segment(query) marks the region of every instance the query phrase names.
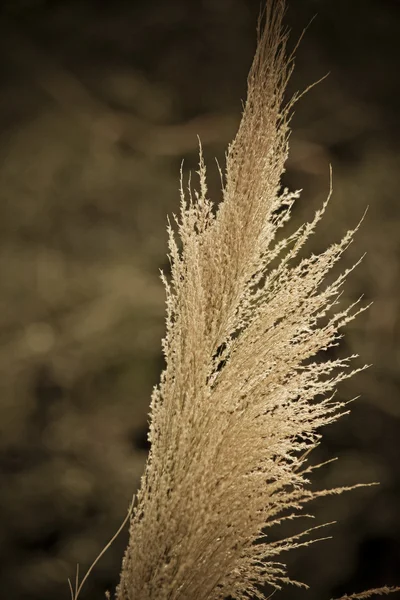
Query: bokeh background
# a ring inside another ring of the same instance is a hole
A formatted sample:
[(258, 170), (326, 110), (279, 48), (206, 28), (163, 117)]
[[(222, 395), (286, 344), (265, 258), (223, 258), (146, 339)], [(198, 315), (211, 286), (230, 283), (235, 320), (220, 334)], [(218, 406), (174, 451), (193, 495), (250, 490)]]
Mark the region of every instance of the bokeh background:
[[(11, 0), (0, 4), (0, 482), (0, 595), (8, 600), (44, 600), (69, 598), (67, 577), (74, 577), (77, 562), (83, 574), (122, 521), (141, 475), (148, 450), (147, 424), (150, 395), (162, 367), (160, 343), (164, 328), (164, 292), (157, 272), (166, 266), (166, 216), (178, 208), (178, 174), (183, 157), (185, 173), (197, 166), (197, 133), (203, 141), (212, 195), (219, 199), (219, 178), (213, 157), (223, 163), (225, 147), (236, 131), (246, 88), (246, 77), (254, 50), (259, 0)], [(329, 192), (329, 162), (334, 170), (334, 196), (323, 222), (308, 249), (322, 248), (358, 222), (368, 205), (367, 216), (344, 260), (347, 266), (367, 251), (363, 264), (353, 273), (346, 289), (347, 300), (363, 295), (373, 306), (350, 326), (341, 351), (361, 353), (363, 362), (374, 365), (338, 390), (343, 399), (361, 396), (352, 406), (352, 414), (328, 429), (314, 460), (341, 458), (316, 474), (316, 487), (378, 481), (380, 485), (313, 504), (316, 522), (339, 521), (326, 532), (334, 538), (288, 556), (291, 575), (311, 585), (310, 592), (289, 588), (279, 594), (285, 598), (318, 600), (385, 584), (400, 583), (400, 324), (399, 87), (398, 70), (400, 7), (398, 0), (291, 0), (286, 21), (293, 31), (293, 41), (317, 13), (300, 47), (290, 90), (302, 89), (330, 71), (330, 76), (306, 95), (297, 106), (285, 184), (304, 191), (294, 213), (294, 224), (310, 217)], [(114, 590), (127, 537), (124, 532), (101, 560), (82, 593), (82, 600), (103, 598), (105, 589)]]

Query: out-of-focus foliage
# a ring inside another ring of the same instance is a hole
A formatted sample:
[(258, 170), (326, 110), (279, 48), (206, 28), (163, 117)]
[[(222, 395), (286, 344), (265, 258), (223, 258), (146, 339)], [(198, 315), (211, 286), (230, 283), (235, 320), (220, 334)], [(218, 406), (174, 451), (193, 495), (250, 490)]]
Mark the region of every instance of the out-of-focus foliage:
[[(214, 155), (223, 163), (223, 151), (239, 120), (247, 72), (254, 49), (258, 2), (240, 0), (117, 2), (32, 1), (1, 3), (0, 179), (1, 183), (0, 222), (0, 390), (0, 551), (1, 587), (8, 600), (44, 600), (67, 596), (67, 577), (73, 575), (77, 561), (84, 570), (120, 524), (142, 471), (146, 452), (147, 413), (152, 386), (157, 382), (162, 365), (160, 339), (164, 330), (164, 292), (157, 276), (166, 252), (165, 215), (177, 209), (179, 161), (185, 157), (185, 170), (195, 166), (198, 133), (204, 144), (214, 198), (219, 192), (219, 175), (212, 165)], [(351, 326), (345, 348), (374, 366), (340, 389), (344, 398), (362, 394), (349, 417), (327, 432), (316, 461), (339, 453), (340, 460), (320, 471), (320, 486), (342, 485), (361, 480), (379, 480), (382, 486), (345, 496), (320, 509), (314, 506), (319, 521), (338, 519), (333, 541), (293, 556), (291, 575), (312, 585), (312, 599), (395, 582), (400, 560), (399, 480), (398, 442), (400, 417), (399, 384), (399, 266), (400, 246), (398, 189), (399, 151), (395, 49), (399, 33), (400, 11), (396, 0), (309, 1), (291, 3), (288, 17), (296, 34), (319, 12), (300, 47), (292, 89), (303, 88), (329, 71), (331, 75), (296, 107), (286, 181), (292, 187), (305, 189), (294, 216), (300, 222), (318, 206), (328, 190), (330, 161), (334, 171), (334, 198), (311, 248), (321, 248), (356, 223), (369, 205), (367, 217), (347, 255), (349, 263), (365, 251), (369, 252), (346, 289), (353, 299), (364, 293), (374, 306)], [(126, 538), (121, 538), (101, 561), (86, 588), (87, 597), (100, 597), (103, 589), (115, 585)], [(300, 598), (306, 592), (286, 590), (286, 597)]]

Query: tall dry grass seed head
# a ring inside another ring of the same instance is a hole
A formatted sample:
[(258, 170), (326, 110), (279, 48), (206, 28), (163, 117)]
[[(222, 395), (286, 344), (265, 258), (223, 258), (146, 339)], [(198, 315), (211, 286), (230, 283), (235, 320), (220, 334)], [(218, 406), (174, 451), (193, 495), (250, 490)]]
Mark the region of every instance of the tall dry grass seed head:
[(281, 179), (288, 153), (289, 122), (296, 96), (284, 105), (284, 92), (293, 67), (293, 55), (286, 55), (287, 32), (282, 29), (285, 2), (277, 0), (267, 3), (255, 57), (248, 77), (248, 95), (238, 132), (227, 152), (222, 201), (215, 211), (207, 193), (206, 170), (200, 151), (199, 191), (185, 193), (181, 184), (180, 218), (176, 218), (178, 243), (172, 225), (168, 225), (171, 280), (163, 278), (167, 295), (166, 335), (162, 345), (167, 365), (152, 396), (150, 433), (151, 449), (131, 520), (129, 544), (123, 562), (116, 600), (208, 600), (264, 598), (262, 587), (279, 588), (290, 581), (281, 555), (285, 551), (310, 543), (309, 530), (290, 538), (270, 542), (267, 529), (303, 514), (303, 505), (316, 497), (345, 489), (310, 492), (307, 456), (320, 440), (320, 428), (336, 419), (347, 409), (333, 397), (337, 384), (354, 373), (349, 366), (353, 357), (315, 362), (309, 359), (337, 343), (340, 329), (361, 310), (357, 307), (337, 308), (341, 290), (351, 267), (328, 285), (323, 280), (353, 239), (354, 229), (320, 255), (293, 261), (323, 215), (326, 204), (290, 237), (276, 242), (277, 232), (288, 220), (297, 195), (281, 189)]

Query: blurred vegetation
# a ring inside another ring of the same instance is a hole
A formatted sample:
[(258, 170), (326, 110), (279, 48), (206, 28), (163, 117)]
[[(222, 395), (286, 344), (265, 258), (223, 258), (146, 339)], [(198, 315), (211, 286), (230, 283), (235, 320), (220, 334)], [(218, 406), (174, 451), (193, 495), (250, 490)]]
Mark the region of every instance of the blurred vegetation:
[[(0, 3), (0, 173), (2, 196), (0, 204), (0, 390), (0, 551), (1, 591), (8, 600), (46, 600), (68, 597), (67, 577), (73, 577), (77, 561), (83, 573), (124, 518), (132, 494), (137, 488), (148, 448), (146, 438), (149, 398), (162, 366), (160, 345), (164, 324), (164, 296), (157, 269), (166, 267), (166, 215), (178, 210), (178, 180), (181, 158), (186, 172), (197, 167), (197, 133), (201, 137), (209, 167), (211, 194), (219, 199), (219, 177), (213, 158), (223, 163), (225, 149), (238, 124), (248, 69), (254, 49), (258, 0), (178, 0), (116, 1), (16, 0)], [(368, 214), (346, 257), (349, 265), (367, 250), (367, 257), (352, 275), (346, 293), (351, 300), (363, 293), (373, 305), (348, 331), (343, 350), (359, 353), (372, 367), (341, 388), (344, 399), (362, 395), (343, 422), (328, 429), (316, 460), (339, 455), (340, 459), (319, 472), (317, 486), (329, 486), (377, 480), (382, 485), (329, 500), (314, 508), (318, 521), (338, 519), (331, 531), (335, 539), (291, 556), (291, 575), (312, 585), (308, 598), (317, 599), (400, 581), (400, 465), (399, 456), (400, 414), (400, 319), (400, 211), (398, 199), (399, 130), (397, 62), (400, 10), (397, 0), (292, 0), (287, 17), (295, 38), (318, 12), (300, 47), (291, 89), (301, 89), (331, 71), (328, 78), (305, 96), (297, 107), (285, 185), (305, 190), (293, 216), (296, 222), (308, 217), (328, 194), (330, 162), (334, 171), (334, 197), (311, 249), (321, 248), (358, 222), (368, 205)], [(126, 537), (121, 536), (92, 575), (81, 598), (99, 598), (116, 584)], [(286, 599), (306, 597), (306, 591), (285, 590)]]

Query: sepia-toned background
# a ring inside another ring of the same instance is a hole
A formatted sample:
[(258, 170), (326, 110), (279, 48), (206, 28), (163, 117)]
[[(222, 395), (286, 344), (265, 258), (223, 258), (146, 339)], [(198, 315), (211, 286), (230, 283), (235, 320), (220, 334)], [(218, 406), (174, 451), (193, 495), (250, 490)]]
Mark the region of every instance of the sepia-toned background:
[[(12, 600), (57, 600), (69, 597), (67, 578), (74, 578), (77, 562), (82, 574), (122, 522), (141, 475), (148, 450), (147, 425), (150, 395), (163, 366), (159, 343), (164, 330), (164, 294), (158, 270), (166, 267), (166, 215), (178, 210), (178, 178), (182, 158), (185, 173), (196, 168), (199, 134), (209, 168), (209, 189), (217, 202), (221, 192), (215, 157), (223, 164), (226, 146), (235, 134), (246, 90), (246, 78), (255, 46), (259, 0), (9, 0), (0, 4), (0, 596)], [(359, 221), (368, 206), (364, 223), (344, 258), (347, 267), (366, 252), (366, 257), (350, 278), (345, 294), (348, 301), (363, 296), (373, 306), (350, 326), (340, 351), (361, 354), (360, 362), (373, 365), (338, 390), (343, 400), (361, 396), (352, 405), (352, 414), (328, 429), (314, 460), (340, 459), (317, 472), (316, 487), (379, 481), (379, 485), (313, 504), (316, 523), (338, 520), (326, 533), (334, 538), (288, 556), (291, 575), (313, 586), (308, 592), (290, 588), (280, 593), (281, 598), (320, 600), (385, 584), (400, 584), (400, 246), (398, 63), (400, 28), (399, 0), (291, 0), (286, 23), (293, 29), (293, 43), (316, 14), (299, 49), (290, 91), (303, 89), (329, 72), (328, 78), (310, 91), (296, 107), (285, 186), (304, 190), (294, 212), (294, 225), (311, 216), (329, 192), (329, 163), (334, 172), (334, 195), (324, 220), (307, 250), (321, 249)], [(127, 536), (125, 531), (97, 565), (82, 594), (82, 599), (99, 599), (115, 588)]]

